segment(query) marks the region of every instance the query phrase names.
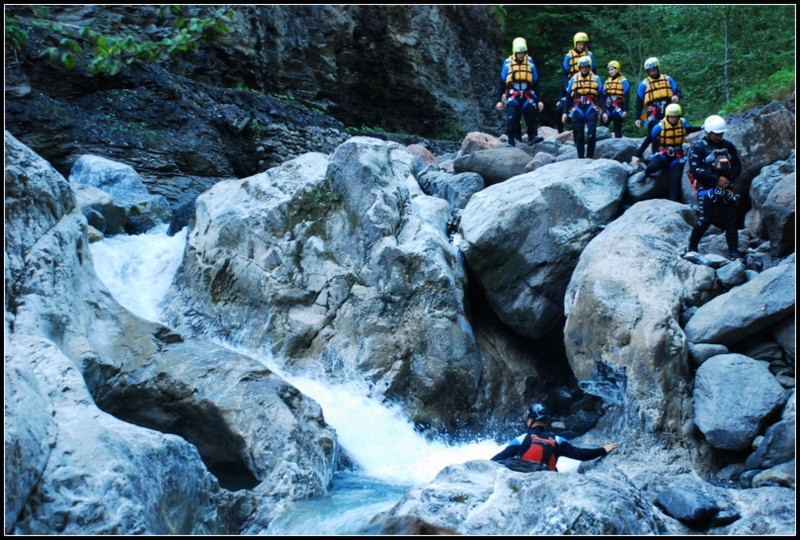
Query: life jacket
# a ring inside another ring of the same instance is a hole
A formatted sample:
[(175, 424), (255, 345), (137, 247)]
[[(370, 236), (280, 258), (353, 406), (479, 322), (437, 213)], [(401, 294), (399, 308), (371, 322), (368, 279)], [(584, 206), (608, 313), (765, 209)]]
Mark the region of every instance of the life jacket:
[(530, 461), (542, 463), (551, 471), (556, 471), (556, 466), (557, 458), (555, 450), (557, 444), (555, 440), (550, 438), (542, 438), (532, 434), (530, 436), (530, 446), (527, 450), (520, 458), (524, 461)]
[(569, 57), (569, 68), (568, 77), (572, 77), (579, 72), (579, 68), (578, 63), (579, 59), (584, 56), (588, 56), (588, 50), (586, 50), (579, 52), (574, 49), (570, 49), (568, 53)]
[(626, 81), (625, 77), (619, 74), (613, 78), (609, 77), (604, 84), (604, 88), (606, 96), (606, 104), (609, 109), (615, 107), (621, 109), (624, 101), (624, 95), (623, 82)]
[(659, 123), (661, 130), (659, 134), (657, 143), (659, 147), (659, 151), (671, 155), (677, 155), (681, 158), (682, 150), (682, 146), (686, 137), (686, 131), (680, 118), (675, 125), (670, 124), (665, 117)]
[(579, 106), (588, 104), (596, 107), (595, 100), (599, 90), (598, 80), (590, 71), (584, 78), (580, 73), (572, 78), (572, 90), (573, 108)]
[(624, 93), (623, 84), (626, 80), (624, 76), (618, 75), (613, 78), (609, 77), (605, 82), (604, 86), (606, 95), (610, 97), (612, 96), (621, 98), (624, 97)]
[(533, 83), (533, 74), (527, 54), (522, 62), (516, 62), (516, 60), (513, 56), (509, 57), (509, 69), (507, 74), (505, 83), (507, 88), (513, 88), (517, 90), (524, 90), (529, 88)]
[(644, 97), (644, 104), (649, 105), (655, 102), (667, 101), (671, 99), (673, 95), (673, 92), (669, 81), (666, 74), (660, 74), (658, 78), (654, 79), (648, 76), (647, 79), (647, 85)]
[(573, 78), (572, 95), (573, 98), (577, 98), (583, 96), (588, 96), (597, 97), (599, 86), (596, 78), (590, 71), (585, 77), (579, 74)]

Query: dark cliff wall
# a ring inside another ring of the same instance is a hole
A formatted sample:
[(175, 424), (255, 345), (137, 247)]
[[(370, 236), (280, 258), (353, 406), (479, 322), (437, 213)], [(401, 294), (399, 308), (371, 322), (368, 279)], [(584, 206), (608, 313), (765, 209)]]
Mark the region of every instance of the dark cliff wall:
[[(76, 70), (39, 57), (41, 51), (58, 43), (59, 36), (33, 22), (47, 19), (77, 30), (86, 26), (99, 33), (156, 41), (169, 34), (155, 6), (90, 6), (6, 7), (30, 37), (20, 51), (6, 47), (6, 128), (65, 174), (80, 154), (96, 153), (131, 164), (146, 176), (243, 177), (307, 151), (332, 151), (353, 127), (459, 141), (470, 130), (490, 131), (500, 126), (491, 95), (499, 63), (499, 25), (491, 6), (235, 6), (228, 33), (195, 52), (172, 56), (168, 62), (131, 64), (114, 77), (88, 74), (85, 58), (79, 58)], [(209, 17), (215, 7), (183, 6), (183, 17)]]

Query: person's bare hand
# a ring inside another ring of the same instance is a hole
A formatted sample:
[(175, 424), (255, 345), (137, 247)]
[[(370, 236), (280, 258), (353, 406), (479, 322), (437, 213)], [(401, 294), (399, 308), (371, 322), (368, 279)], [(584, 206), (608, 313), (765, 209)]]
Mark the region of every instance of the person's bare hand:
[(730, 181), (727, 177), (721, 176), (720, 176), (717, 182), (717, 186), (724, 189), (730, 186)]
[(498, 111), (502, 111), (505, 107), (504, 103), (502, 102), (497, 102), (496, 107), (496, 108)]
[(619, 443), (610, 443), (603, 446), (603, 447), (606, 451), (607, 455), (608, 454), (615, 450), (619, 447)]

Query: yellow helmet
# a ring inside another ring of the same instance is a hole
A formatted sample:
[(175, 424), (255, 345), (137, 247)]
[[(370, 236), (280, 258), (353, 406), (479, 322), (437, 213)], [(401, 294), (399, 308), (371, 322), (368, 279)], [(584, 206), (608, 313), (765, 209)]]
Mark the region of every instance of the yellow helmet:
[(518, 37), (513, 40), (512, 47), (512, 54), (515, 54), (519, 52), (527, 52), (527, 44), (525, 39), (521, 37)]
[(578, 66), (581, 67), (592, 67), (592, 58), (588, 55), (584, 55), (579, 58), (578, 62)]
[(644, 65), (645, 70), (647, 70), (655, 68), (659, 68), (659, 62), (658, 58), (654, 57), (652, 57), (645, 60)]
[(619, 62), (615, 60), (613, 60), (608, 63), (607, 68), (609, 69), (613, 68), (617, 70), (621, 70), (621, 66)]
[(577, 47), (577, 43), (580, 42), (587, 42), (588, 44), (589, 39), (588, 35), (583, 32), (579, 32), (574, 35), (573, 39), (573, 43), (574, 47)]
[(665, 116), (681, 116), (682, 110), (679, 104), (675, 103), (672, 103), (666, 106), (665, 112)]

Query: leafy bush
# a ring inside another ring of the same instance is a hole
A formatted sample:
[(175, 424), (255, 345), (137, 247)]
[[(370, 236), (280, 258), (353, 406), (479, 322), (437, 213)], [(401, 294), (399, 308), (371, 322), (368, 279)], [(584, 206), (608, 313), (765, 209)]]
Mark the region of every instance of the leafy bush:
[(187, 20), (181, 16), (181, 6), (162, 6), (159, 10), (159, 15), (163, 17), (175, 16), (170, 25), (173, 34), (158, 41), (142, 40), (133, 35), (119, 36), (98, 33), (87, 26), (76, 31), (73, 27), (46, 20), (38, 19), (32, 20), (31, 24), (47, 30), (60, 38), (57, 45), (44, 49), (39, 55), (53, 61), (59, 61), (70, 70), (78, 66), (78, 54), (87, 53), (88, 70), (93, 74), (117, 75), (124, 66), (139, 62), (162, 62), (184, 52), (195, 51), (218, 35), (228, 34), (229, 30), (225, 22), (231, 19), (234, 13), (230, 8), (222, 7), (214, 10), (210, 17), (200, 18), (194, 17)]

